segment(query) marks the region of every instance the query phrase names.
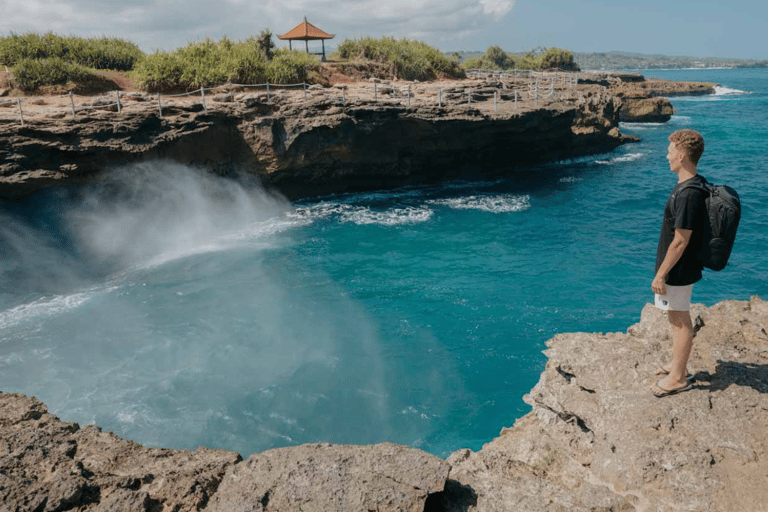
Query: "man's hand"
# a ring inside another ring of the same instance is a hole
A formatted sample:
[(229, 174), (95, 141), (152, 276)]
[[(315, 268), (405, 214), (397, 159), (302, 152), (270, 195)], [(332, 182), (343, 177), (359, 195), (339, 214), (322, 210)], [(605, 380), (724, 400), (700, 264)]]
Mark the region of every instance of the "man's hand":
[(654, 278), (651, 286), (654, 293), (661, 295), (666, 295), (666, 285), (665, 280), (660, 275)]

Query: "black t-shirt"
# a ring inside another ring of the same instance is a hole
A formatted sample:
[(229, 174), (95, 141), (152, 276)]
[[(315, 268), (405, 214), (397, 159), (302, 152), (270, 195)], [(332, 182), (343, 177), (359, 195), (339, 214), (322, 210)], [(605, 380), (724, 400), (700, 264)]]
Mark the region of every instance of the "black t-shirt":
[[(702, 235), (707, 223), (706, 199), (708, 195), (704, 186), (707, 182), (705, 178), (698, 174), (684, 182), (676, 184), (671, 193), (665, 208), (657, 252), (656, 271), (658, 270), (674, 237), (674, 229), (684, 229), (693, 230), (689, 243), (680, 259), (673, 267), (667, 276), (665, 283), (674, 286), (683, 286), (695, 283), (701, 279), (703, 266), (697, 257), (702, 245)], [(698, 186), (691, 187), (692, 183)]]

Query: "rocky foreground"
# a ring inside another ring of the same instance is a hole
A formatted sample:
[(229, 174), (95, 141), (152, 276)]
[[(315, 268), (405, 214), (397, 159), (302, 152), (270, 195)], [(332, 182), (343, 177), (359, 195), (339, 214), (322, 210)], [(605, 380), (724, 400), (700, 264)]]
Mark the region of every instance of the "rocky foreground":
[(692, 311), (698, 330), (689, 369), (696, 375), (694, 390), (658, 399), (647, 389), (657, 379), (652, 372), (671, 355), (666, 316), (648, 304), (639, 322), (624, 333), (575, 333), (558, 335), (547, 343), (548, 362), (540, 380), (526, 398), (533, 410), (476, 453), (460, 449), (445, 461), (416, 449), (389, 444), (358, 446), (316, 444), (270, 450), (242, 460), (238, 453), (200, 448), (192, 452), (144, 447), (93, 427), (61, 422), (38, 399), (0, 392), (0, 511), (9, 511), (283, 511), (479, 511), (615, 512), (644, 511), (768, 511), (768, 303), (755, 296), (748, 301), (727, 301), (708, 308), (698, 305)]
[(642, 75), (594, 73), (575, 76), (551, 74), (528, 79), (489, 74), (465, 80), (422, 83), (378, 80), (324, 87), (262, 91), (231, 86), (209, 94), (204, 102), (200, 95), (174, 98), (139, 93), (123, 94), (119, 113), (115, 95), (83, 100), (74, 114), (69, 97), (31, 99), (23, 103), (24, 126), (14, 101), (0, 101), (0, 199), (14, 199), (50, 186), (81, 185), (96, 180), (114, 167), (148, 160), (167, 159), (226, 175), (243, 172), (257, 175), (264, 185), (290, 197), (307, 196), (435, 182), (462, 177), (505, 174), (540, 163), (611, 151), (621, 144), (637, 140), (620, 133), (619, 121), (664, 122), (675, 112), (668, 99), (657, 96), (712, 93), (714, 84), (645, 80)]

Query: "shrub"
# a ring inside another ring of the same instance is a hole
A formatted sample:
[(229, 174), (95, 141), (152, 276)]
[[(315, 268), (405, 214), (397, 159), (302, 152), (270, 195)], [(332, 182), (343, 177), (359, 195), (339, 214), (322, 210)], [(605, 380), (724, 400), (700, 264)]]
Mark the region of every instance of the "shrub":
[(353, 39), (346, 39), (339, 46), (337, 52), (341, 59), (364, 59), (391, 64), (393, 73), (397, 78), (426, 80), (441, 76), (458, 78), (466, 76), (463, 69), (453, 60), (440, 51), (422, 42), (413, 40), (385, 37), (378, 39), (368, 37), (357, 40)]
[(49, 32), (42, 35), (31, 33), (20, 35), (14, 34), (4, 37), (0, 37), (0, 63), (8, 66), (12, 66), (25, 59), (40, 59), (57, 58), (91, 68), (120, 70), (124, 71), (132, 69), (138, 61), (144, 58), (144, 54), (134, 43), (118, 38), (110, 38), (105, 36), (98, 38), (62, 37)]
[(275, 50), (272, 61), (266, 62), (259, 38), (252, 37), (242, 41), (231, 41), (225, 37), (218, 42), (208, 38), (203, 41), (191, 43), (171, 53), (165, 52), (157, 52), (148, 56), (138, 64), (134, 72), (134, 77), (138, 86), (152, 92), (165, 92), (181, 90), (193, 90), (202, 87), (213, 87), (229, 82), (245, 84), (259, 84), (267, 82), (277, 84), (293, 83), (306, 81), (311, 70), (320, 63), (316, 57), (299, 51)]
[(499, 46), (493, 45), (488, 48), (484, 55), (477, 57), (468, 59), (462, 64), (465, 69), (486, 69), (503, 70), (515, 68), (515, 62), (512, 56), (504, 51)]
[(462, 64), (465, 69), (491, 69), (500, 70), (513, 69), (538, 70), (553, 69), (567, 71), (580, 71), (579, 66), (574, 62), (572, 51), (556, 48), (545, 49), (541, 48), (521, 54), (514, 55), (504, 52), (499, 46), (490, 46), (484, 55), (468, 59)]
[(78, 64), (66, 61), (58, 57), (42, 59), (24, 59), (17, 62), (13, 69), (14, 80), (17, 87), (25, 91), (32, 91), (41, 86), (52, 85), (64, 85), (70, 82), (82, 82), (95, 77), (92, 71)]
[(311, 54), (297, 50), (291, 50), (279, 49), (275, 51), (273, 59), (267, 65), (267, 81), (271, 83), (281, 84), (300, 83), (306, 82), (309, 78), (309, 72), (319, 66), (319, 59)]
[(558, 48), (550, 48), (538, 57), (538, 69), (553, 69), (567, 71), (579, 71), (580, 69), (578, 65), (574, 62), (573, 52)]

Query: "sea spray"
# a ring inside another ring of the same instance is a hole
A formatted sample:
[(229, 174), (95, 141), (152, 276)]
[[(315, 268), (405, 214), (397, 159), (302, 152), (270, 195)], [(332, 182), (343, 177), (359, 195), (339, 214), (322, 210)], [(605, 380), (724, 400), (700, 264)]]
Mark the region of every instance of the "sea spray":
[(280, 216), (291, 209), (290, 204), (278, 196), (265, 192), (256, 184), (227, 179), (171, 162), (150, 162), (116, 169), (102, 182), (85, 190), (79, 204), (66, 213), (67, 223), (85, 256), (101, 263), (109, 261), (117, 268), (131, 267), (159, 257), (174, 258), (199, 251), (210, 250), (212, 244), (219, 243), (237, 233), (250, 230), (261, 223)]
[[(0, 368), (5, 388), (45, 397), (54, 412), (84, 423), (93, 422), (149, 445), (184, 447), (221, 444), (247, 454), (271, 446), (314, 440), (373, 442), (393, 436), (392, 416), (377, 334), (362, 306), (337, 289), (331, 279), (290, 258), (291, 236), (280, 238), (283, 232), (304, 225), (289, 203), (252, 183), (226, 179), (173, 163), (153, 162), (114, 170), (100, 183), (72, 194), (49, 194), (47, 218), (4, 223), (3, 242), (18, 264), (32, 270), (43, 265), (76, 276), (54, 296), (47, 289), (29, 302), (1, 311)], [(56, 225), (58, 229), (50, 234), (34, 227), (37, 223)], [(33, 334), (40, 331), (57, 333), (54, 339)]]

